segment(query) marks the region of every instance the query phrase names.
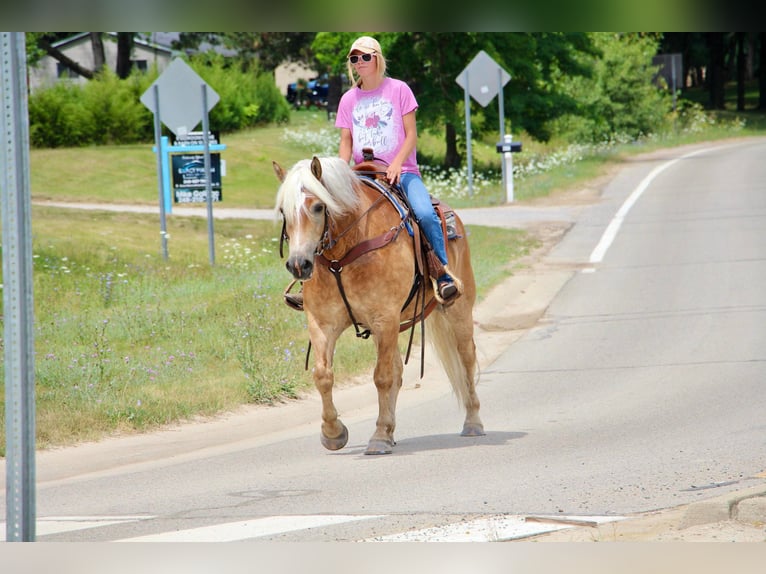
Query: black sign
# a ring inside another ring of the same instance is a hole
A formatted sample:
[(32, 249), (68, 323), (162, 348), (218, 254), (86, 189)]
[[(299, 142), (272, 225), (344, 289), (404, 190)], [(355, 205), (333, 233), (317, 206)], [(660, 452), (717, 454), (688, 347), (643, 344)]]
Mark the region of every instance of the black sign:
[[(172, 175), (175, 203), (194, 203), (207, 201), (204, 153), (190, 153), (188, 154), (172, 154)], [(222, 201), (220, 158), (220, 153), (211, 153), (211, 188), (213, 201)]]

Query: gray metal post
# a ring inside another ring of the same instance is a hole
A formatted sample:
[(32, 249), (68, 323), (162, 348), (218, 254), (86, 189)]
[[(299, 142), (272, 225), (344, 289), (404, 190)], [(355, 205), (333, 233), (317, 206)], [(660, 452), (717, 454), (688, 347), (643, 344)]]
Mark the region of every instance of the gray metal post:
[[(502, 76), (503, 68), (498, 67), (497, 71), (498, 79), (498, 95), (499, 117), (499, 126), (500, 140), (501, 142), (505, 141), (505, 135), (504, 100)], [(501, 168), (503, 185), (507, 190), (507, 178), (506, 161), (501, 161)]]
[(470, 112), (469, 73), (467, 69), (465, 72), (465, 86), (464, 90), (465, 94), (464, 98), (465, 102), (466, 130), (466, 145), (467, 167), (468, 191), (469, 196), (472, 196), (473, 184), (472, 148), (471, 145), (471, 119)]
[(164, 261), (168, 259), (167, 231), (165, 207), (163, 190), (164, 186), (163, 159), (162, 139), (160, 111), (159, 88), (156, 84), (153, 87), (155, 107), (154, 120), (154, 128), (157, 153), (159, 201), (161, 236), (161, 249)]
[(5, 387), (6, 437), (6, 541), (34, 541), (36, 512), (35, 471), (35, 419), (33, 290), (29, 156), (29, 130), (27, 94), (25, 37), (23, 32), (1, 32), (0, 37), (0, 107), (2, 118), (0, 153), (0, 174), (2, 185), (2, 239)]
[(202, 94), (202, 104), (203, 114), (202, 118), (203, 128), (204, 156), (204, 165), (206, 177), (207, 211), (209, 246), (209, 259), (211, 265), (215, 265), (214, 228), (213, 215), (213, 211), (211, 165), (211, 161), (209, 143), (209, 125), (207, 91), (207, 84), (203, 83), (201, 86)]

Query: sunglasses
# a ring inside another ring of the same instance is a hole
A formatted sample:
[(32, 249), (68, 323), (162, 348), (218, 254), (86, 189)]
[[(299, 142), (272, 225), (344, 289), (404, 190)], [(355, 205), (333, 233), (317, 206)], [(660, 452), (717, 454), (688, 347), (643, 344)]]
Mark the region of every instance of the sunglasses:
[(360, 55), (362, 56), (356, 55), (351, 55), (349, 58), (350, 64), (354, 64), (358, 63), (360, 59), (365, 62), (370, 62), (375, 54), (373, 53), (368, 53)]

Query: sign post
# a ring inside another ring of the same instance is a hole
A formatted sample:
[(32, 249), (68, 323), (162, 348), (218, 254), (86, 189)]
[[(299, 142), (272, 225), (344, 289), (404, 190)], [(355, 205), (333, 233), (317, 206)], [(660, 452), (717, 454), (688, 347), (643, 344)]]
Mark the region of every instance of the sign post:
[[(467, 158), (469, 195), (472, 195), (473, 178), (472, 167), (470, 116), (470, 102), (469, 95), (483, 107), (487, 106), (496, 95), (500, 94), (499, 107), (501, 141), (504, 135), (504, 107), (502, 93), (504, 85), (511, 79), (510, 75), (485, 52), (481, 50), (457, 77), (456, 82), (465, 90)], [(505, 166), (503, 162), (503, 180), (506, 181)]]
[(0, 153), (0, 189), (2, 196), (2, 241), (5, 397), (6, 451), (6, 541), (35, 541), (36, 532), (34, 336), (31, 213), (29, 157), (29, 129), (27, 91), (25, 36), (23, 32), (0, 32)]
[[(169, 171), (166, 151), (187, 151), (183, 149), (179, 150), (168, 147), (157, 126), (161, 121), (177, 136), (184, 136), (202, 121), (207, 124), (208, 113), (221, 99), (187, 63), (177, 57), (142, 96), (139, 100), (155, 114), (155, 149), (158, 155), (158, 173), (163, 254), (167, 259), (167, 250), (166, 243), (167, 235), (164, 222), (165, 212), (171, 210), (168, 194)], [(211, 264), (214, 264), (214, 246), (212, 205), (210, 179), (210, 160), (209, 129), (205, 126), (203, 146), (208, 208), (208, 226)], [(222, 150), (225, 145), (217, 147)]]

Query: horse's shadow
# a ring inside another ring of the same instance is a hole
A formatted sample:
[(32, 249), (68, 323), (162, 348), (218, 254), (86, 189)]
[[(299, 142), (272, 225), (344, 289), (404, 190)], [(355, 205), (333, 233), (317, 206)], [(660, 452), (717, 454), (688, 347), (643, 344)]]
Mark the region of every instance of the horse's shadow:
[[(450, 449), (468, 448), (478, 446), (504, 446), (512, 440), (523, 438), (528, 434), (524, 432), (488, 431), (485, 436), (473, 437), (462, 437), (457, 433), (416, 436), (405, 438), (397, 441), (393, 449), (393, 455), (411, 455), (419, 452)], [(343, 455), (364, 455), (367, 445), (357, 444), (345, 448), (332, 454)]]

